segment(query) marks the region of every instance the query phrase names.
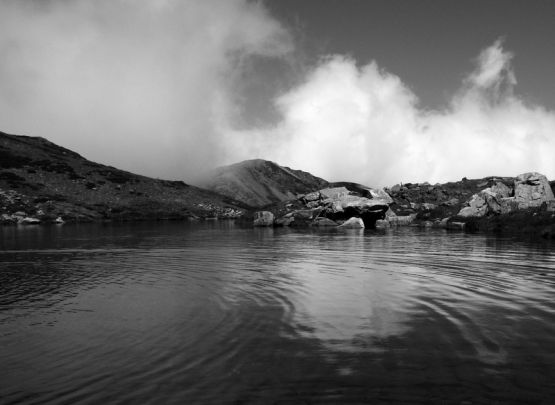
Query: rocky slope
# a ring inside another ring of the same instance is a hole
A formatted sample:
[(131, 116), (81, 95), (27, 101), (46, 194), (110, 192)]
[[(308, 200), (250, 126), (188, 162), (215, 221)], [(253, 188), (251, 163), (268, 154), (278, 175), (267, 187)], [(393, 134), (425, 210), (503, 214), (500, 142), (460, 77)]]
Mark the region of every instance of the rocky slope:
[(200, 186), (242, 202), (253, 207), (260, 207), (279, 202), (293, 199), (299, 194), (303, 194), (326, 187), (328, 182), (303, 171), (291, 169), (266, 160), (256, 159), (245, 161), (216, 169), (207, 180), (200, 184)]
[(117, 220), (204, 217), (237, 217), (243, 213), (244, 204), (210, 191), (201, 189), (178, 181), (169, 181), (154, 179), (134, 174), (87, 160), (78, 154), (39, 137), (17, 136), (0, 132), (0, 222), (5, 223), (42, 221), (40, 222), (68, 221)]

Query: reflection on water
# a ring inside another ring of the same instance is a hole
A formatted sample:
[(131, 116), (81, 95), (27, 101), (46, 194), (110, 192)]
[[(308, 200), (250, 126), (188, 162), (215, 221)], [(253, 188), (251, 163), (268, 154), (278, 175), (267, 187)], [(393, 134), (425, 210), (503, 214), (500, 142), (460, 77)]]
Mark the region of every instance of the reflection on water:
[(555, 390), (555, 256), (552, 243), (539, 244), (477, 235), (403, 229), (388, 232), (243, 228), (231, 222), (189, 223), (158, 223), (0, 228), (0, 403), (154, 403), (246, 404), (257, 403), (551, 403)]

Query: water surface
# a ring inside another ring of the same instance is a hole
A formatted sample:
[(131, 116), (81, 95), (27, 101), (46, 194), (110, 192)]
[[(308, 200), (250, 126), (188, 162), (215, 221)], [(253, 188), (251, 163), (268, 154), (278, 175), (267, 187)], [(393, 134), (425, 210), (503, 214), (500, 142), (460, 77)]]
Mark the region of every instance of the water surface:
[(231, 222), (161, 222), (157, 223), (0, 227), (0, 403), (59, 404), (87, 403), (156, 404), (264, 404), (427, 403), (463, 404), (552, 403), (555, 396), (555, 255), (553, 242), (525, 242), (512, 239), (404, 228), (383, 233), (364, 231), (265, 229), (243, 228)]

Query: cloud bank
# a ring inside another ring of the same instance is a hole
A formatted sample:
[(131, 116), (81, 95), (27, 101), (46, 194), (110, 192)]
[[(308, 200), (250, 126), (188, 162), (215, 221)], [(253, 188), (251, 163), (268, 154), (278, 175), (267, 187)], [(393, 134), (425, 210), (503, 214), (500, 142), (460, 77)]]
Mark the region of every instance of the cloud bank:
[(288, 53), (293, 45), (289, 33), (259, 4), (242, 0), (14, 0), (3, 0), (0, 5), (0, 127), (3, 131), (44, 137), (82, 153), (88, 158), (145, 174), (169, 178), (192, 178), (208, 165), (220, 162), (224, 148), (221, 143), (218, 122), (232, 115), (235, 106), (232, 96), (244, 59), (254, 55), (264, 57), (279, 57)]
[(241, 105), (245, 67), (250, 57), (289, 58), (295, 45), (291, 33), (259, 3), (245, 0), (136, 0), (4, 0), (0, 4), (0, 130), (43, 137), (83, 154), (87, 158), (155, 177), (194, 181), (207, 169), (245, 159), (264, 158), (332, 180), (355, 181), (376, 186), (391, 185), (400, 182), (457, 180), (464, 176), (511, 175), (534, 170), (555, 179), (555, 112), (524, 101), (517, 93), (512, 54), (499, 39), (479, 53), (474, 71), (468, 73), (448, 104), (441, 111), (422, 108), (417, 96), (403, 80), (373, 61), (363, 66), (352, 58), (340, 55), (324, 56), (301, 77), (294, 88), (284, 89), (276, 99), (267, 101), (280, 112), (281, 120), (272, 126), (239, 128), (235, 125), (248, 110)]
[[(510, 176), (535, 169), (555, 179), (555, 113), (540, 106), (527, 104), (515, 94), (516, 78), (511, 64), (513, 55), (503, 49), (502, 41), (498, 40), (479, 54), (474, 71), (469, 73), (448, 105), (442, 111), (430, 111), (419, 107), (418, 98), (400, 78), (380, 68), (375, 61), (359, 68), (353, 59), (337, 55), (328, 57), (312, 70), (303, 84), (278, 98), (276, 102), (283, 116), (283, 122), (269, 130), (253, 130), (246, 134), (236, 133), (231, 137), (245, 144), (245, 138), (257, 139), (248, 153), (259, 151), (267, 157), (291, 166), (304, 169), (331, 180), (350, 180), (372, 185), (390, 185), (400, 182), (430, 181), (437, 182), (457, 180), (463, 177), (475, 178), (491, 175)], [(273, 147), (266, 146), (273, 141)]]

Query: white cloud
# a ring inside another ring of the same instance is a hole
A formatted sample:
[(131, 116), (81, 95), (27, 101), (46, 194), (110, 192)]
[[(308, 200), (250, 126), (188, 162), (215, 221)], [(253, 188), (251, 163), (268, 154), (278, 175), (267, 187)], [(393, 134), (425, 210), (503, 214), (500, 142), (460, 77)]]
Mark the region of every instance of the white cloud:
[(7, 0), (0, 3), (0, 124), (3, 131), (41, 136), (80, 152), (92, 159), (142, 173), (171, 178), (192, 178), (208, 164), (218, 162), (222, 152), (217, 121), (232, 113), (233, 78), (237, 75), (238, 61), (251, 55), (279, 58), (292, 48), (290, 36), (262, 5), (244, 0), (142, 0), (71, 0)]
[[(400, 182), (457, 180), (465, 176), (471, 178), (493, 175), (514, 175), (527, 171), (541, 171), (551, 178), (555, 178), (555, 161), (552, 157), (555, 147), (555, 113), (539, 106), (529, 105), (514, 95), (515, 78), (511, 65), (513, 55), (503, 49), (499, 40), (479, 54), (475, 71), (470, 73), (449, 105), (443, 111), (429, 111), (419, 108), (417, 97), (398, 77), (379, 68), (375, 61), (359, 69), (354, 60), (340, 56), (332, 56), (321, 62), (307, 77), (304, 83), (278, 98), (276, 102), (283, 115), (283, 120), (276, 128), (236, 132), (229, 138), (242, 145), (250, 141), (251, 149), (245, 151), (248, 155), (258, 154), (286, 165), (306, 170), (330, 180), (355, 181), (371, 185), (390, 185)], [(236, 155), (235, 159), (248, 156)]]

